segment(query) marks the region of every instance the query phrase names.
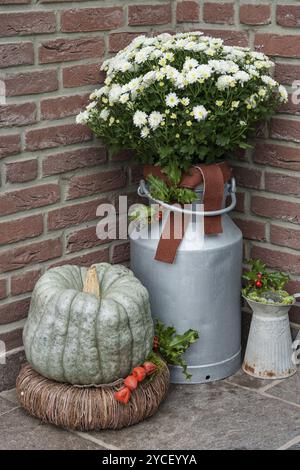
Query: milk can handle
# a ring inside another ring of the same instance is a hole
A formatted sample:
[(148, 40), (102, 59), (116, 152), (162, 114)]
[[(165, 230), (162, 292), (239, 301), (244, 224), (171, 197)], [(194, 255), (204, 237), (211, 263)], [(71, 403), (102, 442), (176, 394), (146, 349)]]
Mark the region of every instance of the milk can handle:
[[(292, 344), (293, 353), (292, 356), (292, 361), (294, 365), (299, 365), (299, 360), (300, 358), (298, 358), (297, 350), (300, 345), (300, 329), (296, 337), (296, 338)], [(299, 298), (300, 298), (300, 293), (297, 293), (293, 295), (296, 299)]]
[(145, 197), (153, 201), (166, 209), (174, 212), (178, 212), (192, 215), (205, 216), (215, 216), (224, 214), (229, 212), (235, 208), (236, 204), (236, 194), (235, 196), (236, 189), (236, 185), (235, 178), (232, 177), (230, 183), (228, 191), (231, 198), (231, 204), (223, 209), (212, 211), (196, 211), (187, 209), (183, 209), (179, 207), (172, 205), (166, 203), (160, 200), (153, 198), (147, 188), (147, 186), (144, 180), (140, 180), (140, 184), (138, 188), (137, 192), (140, 197)]

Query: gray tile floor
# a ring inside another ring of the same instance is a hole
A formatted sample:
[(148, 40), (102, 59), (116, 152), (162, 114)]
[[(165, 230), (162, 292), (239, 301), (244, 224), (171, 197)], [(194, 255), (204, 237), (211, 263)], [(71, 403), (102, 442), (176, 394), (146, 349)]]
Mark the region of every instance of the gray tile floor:
[(50, 425), (43, 424), (28, 415), (18, 404), (14, 390), (0, 393), (0, 449), (96, 449), (100, 450), (125, 449), (185, 449), (283, 449), (300, 450), (300, 371), (295, 376), (283, 381), (265, 381), (252, 378), (241, 371), (234, 376), (224, 381), (200, 385), (171, 385), (169, 395), (155, 416), (135, 426), (119, 431), (108, 431), (84, 433), (66, 431)]

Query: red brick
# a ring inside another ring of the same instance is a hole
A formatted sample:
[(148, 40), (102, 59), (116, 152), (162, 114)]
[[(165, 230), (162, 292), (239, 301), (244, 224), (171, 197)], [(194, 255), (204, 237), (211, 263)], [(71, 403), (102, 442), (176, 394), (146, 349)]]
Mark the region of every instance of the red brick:
[(98, 59), (103, 56), (104, 50), (104, 38), (91, 37), (89, 38), (67, 39), (59, 38), (61, 39), (50, 40), (42, 43), (39, 49), (39, 63), (49, 63), (69, 61), (74, 60), (94, 58)]
[(198, 1), (196, 1), (185, 0), (177, 3), (176, 16), (177, 22), (198, 22), (199, 20), (199, 5)]
[(53, 69), (48, 70), (37, 71), (14, 74), (8, 75), (5, 77), (6, 93), (7, 96), (19, 96), (29, 94), (34, 94), (55, 91), (58, 89), (58, 85), (57, 72)]
[(295, 80), (299, 80), (300, 72), (300, 65), (295, 64), (281, 63), (276, 63), (275, 70), (275, 77), (277, 81), (283, 84), (285, 84), (292, 85)]
[(1, 232), (0, 233), (0, 245), (8, 244), (35, 237), (40, 235), (43, 231), (43, 220), (42, 215), (35, 215), (24, 218), (0, 223)]
[(4, 105), (0, 106), (0, 128), (3, 127), (21, 126), (35, 123), (37, 118), (36, 107), (36, 103), (23, 103), (21, 104), (16, 104)]
[(37, 242), (16, 248), (0, 252), (0, 271), (5, 272), (20, 269), (24, 267), (56, 258), (60, 257), (62, 254), (62, 245), (61, 241), (58, 237), (57, 239), (50, 239)]
[(104, 8), (96, 8), (76, 9), (66, 10), (61, 13), (61, 32), (77, 32), (98, 31), (114, 29), (120, 27), (124, 24), (124, 13), (122, 7), (108, 7)]
[(68, 145), (76, 143), (80, 143), (91, 139), (91, 131), (85, 126), (73, 124), (64, 124), (66, 125), (54, 126), (45, 128), (30, 130), (25, 133), (26, 147), (27, 150), (36, 150), (48, 148), (52, 148), (63, 145)]
[(103, 249), (96, 251), (83, 255), (72, 258), (65, 258), (65, 260), (51, 265), (51, 267), (54, 267), (63, 265), (68, 264), (75, 265), (84, 266), (88, 267), (95, 263), (108, 262), (109, 260), (109, 249), (107, 248), (103, 248)]
[(19, 328), (20, 329), (14, 329), (14, 330), (3, 333), (0, 334), (0, 341), (4, 341), (6, 350), (7, 351), (14, 349), (23, 345), (22, 337), (23, 329)]
[(22, 319), (27, 317), (28, 312), (30, 304), (30, 297), (24, 299), (3, 304), (0, 307), (0, 324), (6, 324), (21, 320)]
[(285, 246), (296, 250), (300, 250), (300, 229), (294, 229), (283, 227), (276, 225), (272, 224), (270, 230), (270, 237), (271, 243), (278, 245)]
[(300, 25), (300, 6), (298, 5), (277, 5), (276, 11), (276, 15), (277, 23), (282, 26), (289, 27), (299, 27)]
[(271, 21), (271, 10), (270, 5), (245, 4), (240, 6), (240, 22), (245, 24), (254, 25), (260, 25), (269, 24)]
[(2, 192), (0, 195), (0, 215), (6, 215), (28, 210), (49, 205), (59, 201), (60, 197), (60, 187), (56, 184), (46, 184), (13, 191)]
[(80, 204), (70, 205), (66, 205), (63, 207), (53, 210), (48, 213), (48, 230), (52, 231), (69, 227), (75, 225), (81, 224), (85, 222), (97, 219), (96, 212), (98, 206), (102, 203), (106, 203), (109, 201), (102, 199), (96, 199), (98, 200), (88, 201)]
[(6, 172), (6, 182), (13, 183), (20, 183), (34, 180), (37, 176), (38, 164), (36, 159), (30, 159), (32, 160), (21, 161), (10, 163), (5, 164)]
[(28, 12), (22, 11), (24, 12), (18, 12), (0, 13), (0, 36), (18, 36), (38, 34), (45, 33), (51, 33), (55, 32), (56, 28), (56, 23), (55, 14), (52, 12), (40, 12), (34, 11)]
[(165, 4), (153, 5), (129, 5), (128, 9), (128, 24), (133, 26), (142, 25), (153, 25), (166, 24), (171, 22), (171, 6), (169, 2)]
[(107, 159), (107, 153), (104, 147), (93, 148), (95, 147), (84, 147), (79, 149), (48, 156), (44, 159), (42, 166), (43, 176), (48, 176), (62, 173), (82, 168), (91, 167), (104, 163)]
[(87, 228), (81, 229), (68, 235), (67, 239), (66, 250), (69, 253), (75, 252), (94, 247), (102, 244), (107, 242), (107, 240), (102, 240), (97, 237), (96, 230), (96, 226), (92, 226)]
[(278, 199), (272, 198), (268, 198), (260, 196), (253, 196), (251, 202), (251, 208), (252, 212), (258, 215), (282, 220), (283, 221), (299, 224), (300, 222), (300, 203), (296, 203)]
[(30, 42), (23, 42), (21, 43), (10, 43), (0, 44), (0, 68), (10, 67), (11, 66), (30, 65), (34, 63), (34, 55), (33, 44)]
[(264, 241), (266, 240), (266, 236), (265, 231), (266, 224), (262, 222), (245, 219), (234, 218), (233, 220), (240, 229), (242, 232), (244, 237), (251, 240), (257, 240)]
[(17, 295), (29, 292), (31, 292), (41, 275), (41, 270), (30, 270), (32, 271), (27, 271), (22, 274), (19, 274), (12, 276), (11, 281), (11, 294), (13, 295)]
[(210, 23), (217, 23), (234, 24), (234, 3), (225, 3), (205, 2), (204, 4), (203, 15), (204, 21)]
[(7, 286), (6, 279), (0, 279), (0, 300), (1, 300), (5, 298), (6, 298), (7, 294)]
[(123, 170), (111, 170), (103, 172), (90, 174), (91, 175), (75, 176), (70, 180), (68, 191), (67, 199), (74, 199), (80, 197), (96, 194), (99, 192), (104, 192), (124, 187), (126, 180), (126, 176)]
[[(292, 94), (289, 94), (288, 97), (288, 102), (284, 103), (282, 103), (278, 109), (278, 112), (281, 113), (295, 115), (300, 115), (300, 99), (299, 100), (299, 102), (297, 102), (298, 100), (293, 100), (292, 98)], [(299, 99), (300, 97), (300, 93), (299, 95)]]
[(202, 31), (207, 35), (209, 35), (223, 39), (225, 45), (231, 45), (235, 46), (248, 47), (249, 45), (249, 39), (247, 31), (236, 31), (228, 30), (227, 28), (223, 30), (219, 30), (211, 29), (201, 28), (201, 32)]
[(135, 165), (131, 167), (129, 167), (130, 181), (130, 183), (138, 183), (142, 178), (143, 180), (143, 169), (142, 165)]
[(236, 179), (239, 186), (250, 188), (259, 189), (261, 185), (261, 171), (259, 170), (253, 169), (251, 168), (234, 166), (233, 169), (233, 173)]
[(289, 311), (289, 318), (290, 322), (298, 324), (300, 323), (300, 310), (299, 306), (292, 306), (292, 307)]
[(8, 156), (17, 154), (20, 152), (21, 148), (20, 135), (18, 134), (13, 134), (11, 135), (6, 135), (0, 136), (0, 159), (4, 158)]
[(82, 65), (78, 65), (67, 67), (63, 69), (63, 87), (68, 88), (77, 87), (103, 83), (105, 77), (105, 73), (100, 70), (100, 64), (86, 64)]
[(282, 35), (274, 34), (260, 33), (255, 35), (255, 49), (270, 55), (276, 56), (289, 57), (300, 57), (300, 35)]
[(240, 212), (244, 212), (245, 208), (245, 193), (240, 191), (236, 193), (237, 202), (236, 206), (234, 210)]
[(252, 258), (259, 259), (266, 263), (268, 267), (280, 270), (289, 273), (300, 274), (300, 255), (292, 254), (285, 252), (277, 251), (259, 246), (253, 246), (251, 254)]
[(113, 264), (122, 263), (130, 260), (130, 246), (128, 242), (125, 242), (125, 243), (114, 245), (112, 247), (111, 261)]
[(271, 121), (271, 127), (270, 131), (271, 137), (278, 139), (292, 141), (296, 142), (300, 142), (300, 121), (274, 118)]
[[(300, 280), (295, 280), (290, 279), (286, 287), (286, 290), (291, 294), (300, 293)], [(299, 300), (298, 301), (299, 303)]]
[(23, 4), (27, 4), (31, 3), (31, 0), (0, 0), (0, 5), (10, 5)]
[(290, 176), (285, 174), (279, 173), (272, 173), (266, 172), (265, 177), (265, 189), (272, 192), (289, 195), (293, 195), (300, 196), (300, 177), (294, 176)]
[(255, 149), (253, 157), (255, 162), (258, 163), (272, 166), (277, 167), (300, 171), (300, 153), (298, 148), (287, 147), (279, 145), (263, 143), (257, 143)]
[(88, 100), (89, 94), (82, 95), (61, 96), (54, 98), (45, 99), (41, 101), (41, 119), (58, 119), (78, 114), (88, 104)]
[(117, 52), (129, 45), (133, 39), (139, 36), (144, 33), (138, 32), (122, 32), (118, 33), (113, 33), (109, 35), (109, 52)]

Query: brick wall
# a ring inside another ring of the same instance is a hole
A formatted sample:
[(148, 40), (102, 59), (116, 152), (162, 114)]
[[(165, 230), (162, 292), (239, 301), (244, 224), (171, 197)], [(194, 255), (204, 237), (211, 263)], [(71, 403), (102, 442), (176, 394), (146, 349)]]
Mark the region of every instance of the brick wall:
[[(95, 236), (96, 208), (100, 201), (114, 201), (118, 194), (126, 192), (134, 195), (139, 171), (132, 170), (126, 153), (111, 159), (99, 141), (93, 140), (88, 130), (74, 123), (74, 116), (83, 106), (90, 91), (104, 79), (98, 68), (103, 58), (119, 50), (138, 34), (145, 32), (174, 31), (181, 29), (202, 29), (225, 40), (227, 44), (250, 46), (274, 56), (276, 63), (276, 77), (291, 90), (292, 81), (300, 78), (300, 1), (273, 0), (255, 1), (201, 1), (78, 0), (0, 0), (0, 79), (6, 82), (7, 103), (0, 107), (0, 169), (1, 173), (0, 204), (0, 340), (5, 340), (9, 353), (7, 367), (0, 367), (0, 389), (10, 386), (22, 356), (21, 330), (27, 313), (31, 291), (37, 279), (48, 267), (66, 262), (87, 265), (97, 261), (125, 262), (128, 258), (128, 243), (116, 241), (111, 246), (101, 243)], [(246, 254), (260, 257), (273, 267), (292, 273), (291, 292), (300, 291), (300, 183), (300, 107), (290, 101), (270, 123), (258, 131), (256, 149), (246, 155), (242, 161), (233, 161), (239, 185), (239, 205), (233, 217), (244, 232)], [(300, 323), (300, 313), (295, 307), (291, 316), (294, 323)]]

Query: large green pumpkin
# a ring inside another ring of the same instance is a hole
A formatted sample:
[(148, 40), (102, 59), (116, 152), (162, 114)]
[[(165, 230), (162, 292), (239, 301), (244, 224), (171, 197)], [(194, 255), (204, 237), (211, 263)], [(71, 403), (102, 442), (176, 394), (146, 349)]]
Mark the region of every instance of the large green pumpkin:
[[(132, 368), (142, 363), (152, 349), (153, 337), (153, 324), (151, 316), (148, 292), (130, 270), (121, 265), (111, 265), (107, 263), (95, 264), (92, 271), (82, 267), (68, 265), (51, 269), (44, 274), (37, 283), (33, 292), (29, 314), (24, 330), (23, 338), (27, 360), (35, 370), (44, 376), (57, 381), (85, 385), (110, 383), (129, 374)], [(88, 276), (94, 272), (94, 279)]]

